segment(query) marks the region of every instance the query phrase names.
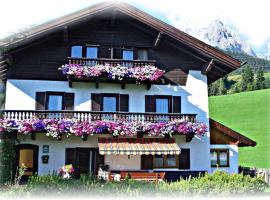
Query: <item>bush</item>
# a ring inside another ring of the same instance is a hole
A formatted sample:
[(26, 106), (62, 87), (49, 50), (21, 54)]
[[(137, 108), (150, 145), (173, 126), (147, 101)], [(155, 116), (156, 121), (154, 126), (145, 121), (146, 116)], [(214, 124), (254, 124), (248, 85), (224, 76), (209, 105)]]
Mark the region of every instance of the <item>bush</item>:
[(93, 177), (85, 175), (80, 177), (80, 179), (63, 179), (57, 175), (35, 176), (30, 177), (27, 185), (18, 187), (11, 187), (1, 192), (0, 190), (0, 196), (16, 196), (20, 195), (37, 196), (59, 195), (64, 196), (88, 196), (88, 195), (101, 197), (114, 196), (144, 196), (151, 195), (151, 197), (156, 196), (191, 196), (200, 195), (215, 196), (238, 195), (247, 195), (267, 192), (269, 194), (269, 188), (263, 180), (257, 178), (253, 178), (239, 174), (230, 175), (223, 172), (216, 172), (212, 174), (206, 174), (202, 177), (187, 179), (188, 180), (182, 179), (176, 182), (161, 182), (157, 184), (152, 182), (138, 182), (131, 180), (127, 180), (123, 182), (113, 182), (97, 181)]

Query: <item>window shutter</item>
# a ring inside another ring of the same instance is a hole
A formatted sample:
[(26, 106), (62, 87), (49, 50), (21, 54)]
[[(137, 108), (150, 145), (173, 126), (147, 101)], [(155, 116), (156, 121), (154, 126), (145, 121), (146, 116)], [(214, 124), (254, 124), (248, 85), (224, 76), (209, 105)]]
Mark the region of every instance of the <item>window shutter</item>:
[(98, 58), (111, 58), (111, 52), (110, 47), (102, 46), (100, 46), (98, 50)]
[(190, 169), (190, 149), (181, 149), (181, 154), (179, 156), (179, 169)]
[(104, 155), (99, 154), (99, 149), (95, 149), (95, 173), (97, 173), (99, 169), (99, 167), (103, 166), (104, 164)]
[(119, 47), (114, 47), (113, 50), (113, 58), (116, 59), (121, 59), (122, 57), (121, 52), (121, 48)]
[(173, 96), (173, 113), (181, 113), (181, 96)]
[(141, 169), (144, 170), (149, 170), (153, 169), (153, 155), (142, 155), (141, 158)]
[(100, 111), (101, 109), (101, 96), (100, 94), (92, 93), (91, 96), (92, 107), (92, 111)]
[(120, 94), (120, 112), (128, 112), (129, 110), (129, 95), (125, 94)]
[(36, 110), (45, 110), (46, 100), (46, 93), (44, 92), (36, 92)]
[(155, 100), (154, 96), (146, 95), (145, 98), (145, 112), (154, 112), (156, 111), (155, 104)]
[(135, 49), (133, 51), (133, 58), (134, 60), (138, 60), (138, 51), (139, 50)]
[(65, 93), (64, 96), (64, 110), (74, 110), (74, 93)]

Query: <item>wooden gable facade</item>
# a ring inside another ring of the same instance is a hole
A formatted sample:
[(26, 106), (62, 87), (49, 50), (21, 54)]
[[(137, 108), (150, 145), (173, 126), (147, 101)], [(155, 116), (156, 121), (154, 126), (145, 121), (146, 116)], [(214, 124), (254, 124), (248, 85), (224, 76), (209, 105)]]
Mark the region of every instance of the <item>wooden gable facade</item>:
[(217, 144), (221, 144), (238, 145), (239, 147), (246, 146), (252, 146), (252, 147), (256, 146), (256, 142), (248, 138), (226, 126), (217, 121), (210, 119), (210, 142), (212, 145)]
[(101, 3), (86, 9), (79, 11), (33, 28), (23, 33), (24, 37), (15, 39), (7, 39), (0, 41), (0, 46), (6, 51), (2, 53), (1, 70), (2, 79), (19, 79), (52, 80), (66, 80), (58, 70), (60, 66), (67, 63), (70, 56), (70, 49), (72, 45), (94, 45), (98, 46), (98, 58), (108, 58), (111, 56), (107, 49), (114, 48), (115, 53), (113, 58), (121, 59), (121, 50), (125, 48), (132, 49), (135, 51), (134, 59), (138, 59), (136, 53), (138, 49), (146, 49), (148, 52), (148, 60), (156, 60), (156, 66), (166, 71), (164, 78), (163, 83), (169, 84), (185, 85), (187, 76), (189, 70), (200, 70), (208, 76), (208, 82), (210, 83), (239, 67), (241, 63), (220, 51), (194, 38), (171, 26), (141, 11), (134, 7), (124, 3)]

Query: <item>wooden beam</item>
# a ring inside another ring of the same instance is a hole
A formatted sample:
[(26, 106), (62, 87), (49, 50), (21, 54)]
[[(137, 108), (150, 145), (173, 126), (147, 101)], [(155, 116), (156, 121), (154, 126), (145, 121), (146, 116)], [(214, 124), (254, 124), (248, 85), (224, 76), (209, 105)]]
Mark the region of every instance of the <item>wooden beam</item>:
[(63, 31), (64, 42), (67, 43), (69, 42), (69, 35), (68, 26), (64, 26)]
[(161, 32), (159, 32), (155, 40), (153, 48), (157, 48), (163, 36), (163, 33)]
[(121, 89), (125, 89), (126, 83), (126, 79), (123, 79), (121, 82)]
[(100, 82), (99, 78), (96, 78), (95, 85), (96, 85), (96, 89), (100, 88), (99, 87), (99, 82)]
[(214, 61), (214, 59), (211, 59), (211, 60), (204, 64), (203, 68), (202, 69), (202, 73), (205, 75), (207, 75), (208, 71), (209, 73), (211, 69), (212, 69)]
[(112, 12), (111, 23), (110, 22), (111, 27), (115, 26), (115, 20), (116, 22), (115, 18), (116, 20), (116, 15), (117, 11), (115, 8)]

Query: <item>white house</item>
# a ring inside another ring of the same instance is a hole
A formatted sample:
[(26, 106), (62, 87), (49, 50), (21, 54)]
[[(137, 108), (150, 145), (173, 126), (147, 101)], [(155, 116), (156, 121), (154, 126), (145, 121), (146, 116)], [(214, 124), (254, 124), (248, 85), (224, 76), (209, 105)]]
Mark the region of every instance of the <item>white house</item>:
[(108, 165), (109, 170), (114, 172), (129, 171), (165, 171), (167, 179), (175, 179), (184, 176), (207, 172), (211, 173), (217, 169), (238, 174), (238, 146), (255, 146), (256, 143), (214, 120), (209, 121), (208, 100), (208, 84), (240, 67), (240, 62), (218, 50), (155, 18), (127, 4), (121, 3), (102, 3), (57, 19), (33, 28), (24, 33), (25, 37), (12, 40), (7, 39), (0, 42), (0, 45), (7, 50), (1, 54), (1, 76), (5, 83), (5, 104), (0, 125), (2, 133), (6, 137), (12, 134), (20, 141), (17, 147), (16, 166), (26, 165), (27, 169), (26, 176), (35, 173), (39, 175), (52, 173), (66, 164), (73, 164), (76, 174), (89, 173), (96, 173), (99, 166)]

